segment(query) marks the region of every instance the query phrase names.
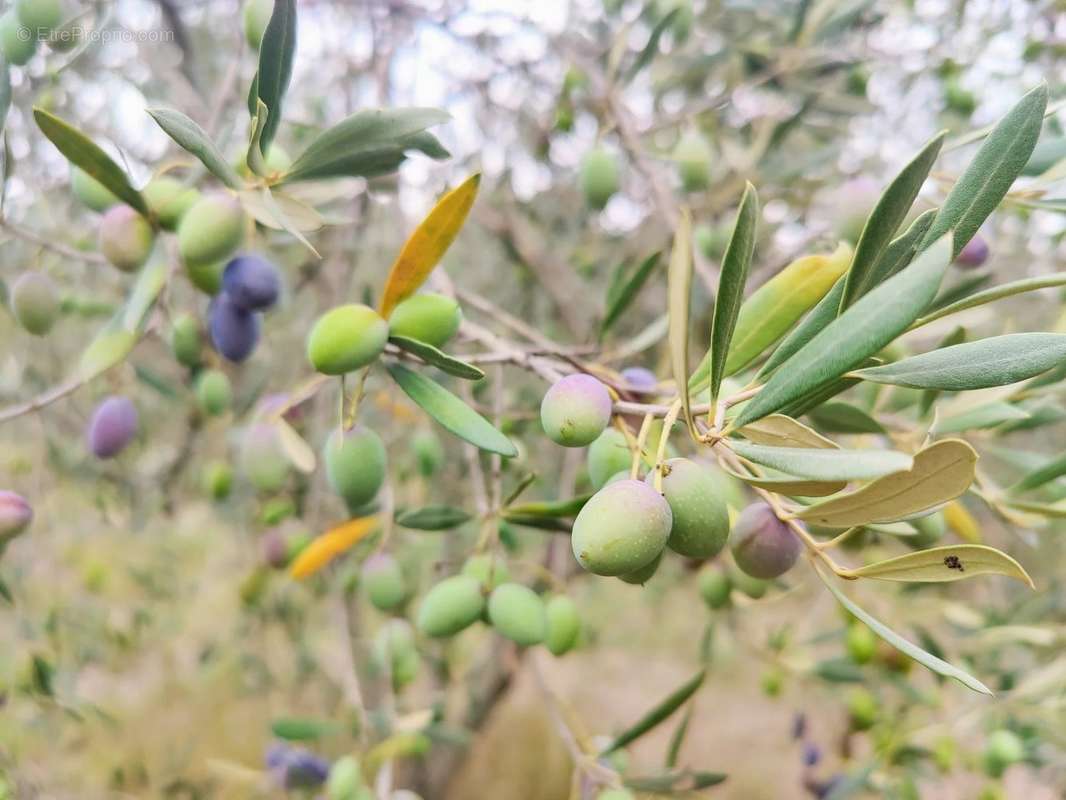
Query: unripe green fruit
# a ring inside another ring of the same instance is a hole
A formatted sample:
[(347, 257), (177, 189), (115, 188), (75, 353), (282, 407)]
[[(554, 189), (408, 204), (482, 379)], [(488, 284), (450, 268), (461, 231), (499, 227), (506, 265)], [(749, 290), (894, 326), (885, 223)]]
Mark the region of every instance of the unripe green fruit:
[(618, 169), (615, 157), (602, 148), (597, 147), (589, 151), (584, 158), (581, 165), (581, 183), (587, 203), (592, 209), (603, 210), (610, 198), (618, 189), (619, 184)]
[(633, 585), (644, 585), (657, 571), (662, 560), (663, 553), (661, 551), (650, 563), (633, 572), (617, 576), (624, 582)]
[(0, 17), (0, 52), (8, 63), (19, 66), (25, 65), (35, 54), (37, 46), (37, 39), (33, 32), (21, 24), (14, 9), (10, 9)]
[(226, 262), (220, 261), (201, 265), (185, 263), (186, 274), (192, 284), (198, 289), (206, 294), (213, 296), (219, 293), (222, 285), (222, 279)]
[(632, 455), (625, 437), (618, 429), (612, 427), (607, 429), (589, 445), (587, 460), (587, 468), (591, 485), (596, 490), (603, 488), (613, 476), (621, 472), (628, 473), (631, 465)]
[(1013, 731), (1006, 729), (999, 729), (992, 732), (987, 741), (983, 755), (983, 765), (986, 772), (990, 777), (1000, 778), (1008, 767), (1023, 760), (1025, 756), (1025, 747), (1023, 742)]
[(148, 259), (152, 251), (155, 235), (151, 226), (143, 216), (128, 206), (118, 205), (107, 210), (100, 222), (98, 241), (100, 250), (110, 263), (125, 272), (131, 272), (140, 268)]
[(53, 326), (59, 309), (59, 304), (54, 284), (47, 275), (37, 272), (26, 272), (19, 276), (11, 287), (11, 309), (18, 323), (29, 333), (39, 336), (47, 334)]
[(856, 688), (849, 693), (847, 699), (847, 705), (850, 721), (853, 729), (861, 731), (867, 730), (875, 724), (879, 715), (879, 704), (877, 698), (867, 690), (862, 688)]
[(307, 338), (307, 355), (310, 362), (317, 371), (329, 375), (339, 375), (356, 370), (374, 361), (384, 349), (388, 336), (388, 325), (384, 319), (368, 306), (360, 304), (349, 304), (337, 307), (325, 313), (316, 321)]
[(291, 497), (285, 495), (268, 499), (261, 507), (258, 514), (258, 521), (263, 525), (269, 527), (275, 526), (296, 513), (296, 506)]
[(743, 594), (752, 599), (760, 599), (765, 595), (769, 588), (769, 582), (749, 575), (738, 569), (729, 571), (729, 579), (732, 587), (737, 589)]
[(905, 537), (904, 541), (912, 547), (918, 549), (923, 549), (934, 546), (941, 540), (946, 532), (946, 522), (943, 512), (938, 511), (927, 516), (910, 520), (910, 524), (916, 529), (917, 533), (913, 536)]
[(712, 260), (721, 260), (729, 241), (729, 233), (721, 229), (705, 224), (697, 226), (693, 233), (695, 244), (705, 257)]
[(783, 676), (779, 669), (770, 669), (763, 673), (761, 681), (761, 687), (763, 691), (767, 696), (772, 698), (780, 695), (783, 685)]
[(232, 470), (228, 463), (220, 461), (214, 461), (207, 464), (204, 468), (201, 478), (202, 488), (210, 498), (216, 501), (224, 500), (229, 495), (232, 485)]
[(643, 482), (629, 479), (606, 485), (586, 503), (574, 521), (572, 536), (572, 551), (583, 568), (599, 575), (616, 576), (634, 572), (654, 560), (661, 552), (669, 536), (672, 518), (670, 508), (664, 498)]
[(607, 789), (598, 793), (595, 800), (635, 800), (635, 797), (632, 793), (625, 789)]
[(495, 589), (511, 580), (510, 572), (505, 562), (501, 559), (490, 554), (486, 553), (470, 556), (462, 567), (461, 574), (471, 577), (477, 580), (481, 586), (491, 590)]
[(148, 206), (155, 215), (161, 227), (169, 231), (176, 230), (185, 213), (202, 198), (197, 188), (187, 186), (177, 179), (164, 175), (152, 178), (142, 191), (142, 193)]
[(462, 319), (462, 312), (457, 302), (452, 298), (438, 294), (426, 293), (413, 295), (397, 305), (390, 315), (388, 322), (390, 335), (401, 336), (418, 340), (439, 348), (449, 341), (459, 329)]
[(849, 626), (846, 633), (846, 649), (851, 660), (860, 665), (868, 663), (873, 659), (877, 648), (877, 637), (865, 624), (855, 623)]
[(273, 10), (273, 0), (246, 0), (242, 14), (243, 26), (246, 39), (253, 50), (259, 49)]
[(698, 584), (701, 597), (710, 609), (715, 610), (725, 607), (729, 602), (732, 586), (729, 576), (719, 568), (706, 564), (700, 571)]
[(196, 367), (200, 362), (202, 342), (199, 324), (193, 315), (182, 313), (173, 320), (170, 338), (171, 349), (177, 361), (188, 368)]
[(229, 378), (220, 370), (210, 369), (201, 373), (197, 380), (196, 389), (197, 398), (201, 411), (210, 416), (219, 416), (229, 409), (232, 401), (232, 390)]
[(531, 646), (543, 642), (547, 629), (547, 621), (544, 603), (538, 595), (526, 586), (516, 583), (505, 583), (493, 590), (488, 601), (488, 614), (493, 627), (503, 636), (522, 646)]
[(479, 619), (485, 607), (485, 602), (480, 583), (470, 576), (458, 575), (446, 579), (432, 587), (424, 598), (418, 611), (417, 626), (420, 632), (430, 637), (447, 637), (458, 633)]
[(246, 217), (239, 201), (231, 195), (219, 192), (203, 196), (184, 213), (177, 230), (179, 251), (186, 266), (204, 266), (226, 259), (238, 249), (244, 237)]
[(16, 0), (15, 7), (18, 20), (22, 25), (29, 29), (35, 38), (45, 35), (62, 22), (62, 10), (59, 0)]
[(275, 493), (285, 485), (291, 470), (291, 465), (280, 444), (277, 427), (268, 423), (253, 423), (244, 433), (241, 446), (240, 461), (242, 471), (254, 488), (264, 493)]
[(776, 578), (791, 569), (798, 558), (802, 547), (798, 538), (766, 503), (756, 503), (744, 509), (735, 521), (729, 541), (734, 560), (741, 571), (753, 577), (764, 579)]
[(420, 472), (424, 477), (430, 477), (440, 469), (445, 459), (444, 449), (439, 437), (430, 429), (419, 429), (411, 438), (410, 445)]
[(562, 378), (550, 387), (543, 398), (540, 411), (543, 430), (550, 439), (558, 444), (569, 447), (580, 447), (590, 444), (602, 434), (610, 420), (612, 408), (612, 400), (606, 388), (598, 379), (586, 374), (574, 374)]
[(378, 610), (387, 611), (395, 609), (405, 601), (408, 595), (407, 582), (399, 564), (392, 556), (385, 554), (375, 554), (367, 559), (363, 566), (362, 576), (369, 600)]
[(77, 200), (90, 209), (98, 212), (102, 212), (119, 203), (119, 199), (101, 183), (78, 167), (71, 167), (71, 190)]
[[(288, 152), (279, 144), (273, 142), (263, 160), (266, 175), (273, 175), (286, 172), (292, 164), (292, 159)], [(241, 151), (234, 160), (233, 165), (235, 169), (242, 177), (249, 178), (254, 174), (249, 167), (247, 161), (247, 151)]]
[(345, 755), (331, 765), (326, 786), (326, 797), (330, 800), (360, 800), (368, 790), (364, 781), (360, 765), (357, 759), (350, 755)]
[(417, 653), (415, 645), (414, 632), (409, 622), (403, 619), (394, 618), (385, 623), (377, 632), (374, 639), (374, 655), (383, 667), (387, 666), (391, 671), (395, 672), (398, 666), (409, 667), (409, 654), (415, 654), (417, 664)]
[[(672, 511), (673, 523), (667, 547), (688, 558), (704, 559), (712, 558), (722, 550), (729, 536), (729, 517), (726, 507), (719, 495), (717, 483), (709, 469), (688, 459), (676, 458), (666, 461), (662, 486), (662, 491)], [(655, 472), (651, 471), (645, 481), (650, 485), (654, 485)]]
[(702, 191), (708, 187), (710, 182), (710, 169), (712, 156), (711, 147), (705, 138), (699, 132), (691, 131), (684, 134), (677, 143), (674, 154), (675, 159), (684, 190), (688, 192)]
[(548, 600), (545, 606), (547, 626), (545, 638), (545, 644), (550, 652), (556, 656), (561, 656), (573, 648), (579, 637), (581, 625), (577, 607), (573, 600), (565, 595), (555, 595)]
[(331, 487), (343, 498), (350, 509), (357, 509), (373, 499), (384, 483), (386, 467), (386, 452), (383, 442), (375, 432), (360, 425), (349, 431), (334, 430), (326, 442), (324, 453), (327, 478)]

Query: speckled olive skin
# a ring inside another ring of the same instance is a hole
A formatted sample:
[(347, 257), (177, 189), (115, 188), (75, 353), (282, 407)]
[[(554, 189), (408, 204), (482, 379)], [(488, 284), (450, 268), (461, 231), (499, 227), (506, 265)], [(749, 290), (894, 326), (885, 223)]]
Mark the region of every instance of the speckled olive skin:
[(572, 536), (572, 547), (575, 557), (583, 568), (596, 574), (608, 576), (618, 576), (633, 572), (647, 565), (660, 554), (669, 536), (672, 519), (670, 508), (665, 499), (644, 482), (628, 479), (609, 484), (595, 494), (581, 510), (574, 522)]
[(390, 335), (401, 336), (418, 340), (439, 348), (446, 344), (457, 332), (462, 320), (462, 313), (458, 304), (453, 298), (433, 293), (424, 293), (411, 296), (398, 304), (388, 318)]
[(191, 267), (211, 264), (226, 259), (238, 249), (244, 237), (246, 217), (239, 201), (227, 193), (218, 192), (205, 195), (187, 210), (183, 216), (177, 230), (179, 250), (186, 265)]
[(620, 575), (619, 579), (624, 582), (633, 585), (638, 585), (642, 586), (654, 576), (658, 569), (662, 561), (663, 552), (660, 552), (650, 563), (633, 572)]
[(417, 626), (420, 632), (430, 637), (445, 637), (455, 635), (479, 619), (485, 607), (485, 600), (480, 583), (472, 577), (463, 575), (455, 575), (440, 582), (431, 588), (423, 599), (418, 611)]
[(112, 265), (125, 272), (131, 272), (140, 268), (148, 259), (152, 251), (155, 236), (150, 224), (142, 215), (125, 205), (117, 205), (108, 209), (102, 217), (98, 233), (98, 243), (101, 252)]
[(54, 283), (47, 275), (37, 272), (27, 272), (19, 276), (12, 285), (10, 302), (13, 314), (22, 328), (33, 335), (42, 336), (48, 333), (54, 325), (59, 309), (59, 304)]
[(549, 651), (556, 656), (561, 656), (574, 647), (580, 634), (581, 625), (577, 607), (573, 600), (565, 595), (556, 595), (548, 599), (545, 608), (547, 624), (545, 644)]
[(316, 321), (307, 338), (307, 356), (312, 366), (319, 372), (329, 375), (341, 375), (358, 369), (374, 361), (384, 349), (388, 336), (388, 325), (382, 317), (366, 305), (358, 304), (349, 304), (334, 308), (324, 314)]
[[(704, 466), (685, 458), (676, 458), (666, 461), (662, 489), (673, 515), (673, 524), (667, 546), (679, 554), (690, 558), (703, 559), (715, 557), (724, 547), (729, 535), (729, 518), (725, 504), (719, 494), (715, 476)], [(655, 475), (655, 470), (648, 473), (646, 481), (653, 486)]]
[(742, 571), (755, 578), (772, 579), (784, 574), (794, 565), (802, 549), (801, 542), (785, 523), (778, 519), (771, 508), (764, 503), (756, 503), (745, 508), (735, 521), (729, 542), (735, 562)]
[(540, 597), (529, 588), (517, 583), (504, 583), (494, 589), (488, 600), (488, 615), (493, 627), (503, 636), (522, 646), (531, 646), (543, 642), (547, 629), (547, 619), (544, 604)]
[(369, 557), (362, 567), (362, 578), (368, 597), (373, 605), (380, 610), (387, 611), (394, 609), (403, 603), (408, 594), (407, 583), (400, 566), (392, 556), (379, 552)]
[(374, 498), (384, 482), (386, 469), (386, 452), (383, 442), (375, 432), (362, 426), (357, 426), (346, 433), (336, 430), (329, 436), (324, 449), (324, 456), (327, 478), (332, 488), (343, 498), (350, 509), (357, 509)]
[(606, 485), (609, 480), (619, 472), (628, 472), (631, 465), (632, 455), (624, 435), (617, 429), (612, 427), (605, 430), (589, 447), (587, 458), (587, 469), (592, 487), (597, 490)]
[(541, 406), (541, 421), (545, 434), (556, 443), (568, 447), (581, 447), (592, 443), (603, 433), (610, 420), (612, 400), (604, 384), (592, 376), (584, 374), (576, 374), (562, 378), (550, 387), (543, 399)]

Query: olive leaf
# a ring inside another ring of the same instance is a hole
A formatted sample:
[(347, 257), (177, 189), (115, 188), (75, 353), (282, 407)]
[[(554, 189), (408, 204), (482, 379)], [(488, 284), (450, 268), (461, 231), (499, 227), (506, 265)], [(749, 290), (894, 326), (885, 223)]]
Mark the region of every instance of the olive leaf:
[(976, 692), (992, 696), (993, 692), (976, 678), (912, 643), (875, 618), (847, 597), (817, 564), (815, 570), (822, 581), (839, 602), (854, 616), (865, 624), (877, 635), (893, 647), (940, 675), (954, 679)]
[(245, 160), (246, 166), (254, 175), (263, 176), (267, 174), (267, 168), (262, 147), (262, 136), (269, 114), (269, 110), (263, 101), (256, 97), (256, 111), (252, 119), (250, 138)]
[(325, 224), (325, 220), (314, 208), (303, 201), (274, 188), (256, 187), (239, 190), (237, 196), (246, 212), (258, 223), (273, 230), (286, 230), (286, 225), (291, 229), (301, 234), (318, 230)]
[(833, 433), (852, 434), (882, 434), (886, 432), (884, 426), (862, 409), (850, 404), (838, 401), (824, 403), (809, 412), (808, 416), (819, 429)]
[(277, 439), (283, 453), (297, 470), (305, 474), (310, 474), (314, 472), (317, 460), (314, 451), (295, 429), (282, 418), (277, 418), (272, 422), (277, 431)]
[(789, 368), (776, 371), (759, 393), (743, 408), (733, 424), (739, 427), (779, 410), (808, 393), (830, 383), (890, 343), (916, 319), (935, 296), (950, 261), (950, 235), (938, 241), (907, 267), (864, 295), (816, 335), (787, 362)]
[(904, 168), (885, 190), (867, 220), (857, 243), (852, 264), (845, 277), (840, 309), (845, 309), (870, 289), (877, 285), (887, 274), (879, 274), (879, 260), (908, 214), (942, 147), (946, 132), (941, 132), (928, 143)]
[(140, 271), (135, 284), (126, 302), (93, 339), (82, 353), (78, 373), (81, 381), (88, 381), (124, 360), (133, 349), (144, 329), (149, 311), (166, 284), (168, 273), (167, 265), (162, 260), (153, 260)]
[(272, 13), (261, 41), (258, 66), (253, 83), (256, 98), (267, 107), (268, 113), (260, 133), (259, 142), (262, 153), (268, 153), (281, 120), (282, 103), (291, 79), (297, 39), (297, 13), (296, 0), (275, 0)]
[(1042, 503), (1014, 500), (1011, 500), (1006, 503), (1011, 508), (1045, 517), (1054, 518), (1066, 518), (1066, 501), (1059, 501), (1055, 503)]
[(444, 195), (408, 238), (391, 268), (384, 287), (379, 309), (382, 316), (387, 318), (398, 303), (415, 293), (441, 259), (460, 231), (475, 200), (480, 182), (480, 173), (475, 173), (457, 187)]
[(408, 108), (404, 109), (374, 109), (357, 112), (317, 136), (282, 177), (282, 183), (342, 177), (374, 177), (394, 172), (404, 160), (406, 151), (417, 150), (434, 159), (446, 158), (449, 154), (425, 128), (445, 122), (450, 118), (446, 112), (428, 108)]
[[(937, 349), (953, 346), (965, 342), (967, 338), (967, 334), (965, 329), (961, 327), (956, 327), (938, 343)], [(927, 390), (923, 392), (919, 402), (919, 413), (923, 416), (927, 415), (932, 409), (937, 399), (941, 393), (937, 390)]]
[(468, 380), (480, 380), (485, 377), (485, 373), (477, 367), (447, 354), (427, 343), (407, 337), (392, 335), (388, 340), (402, 350), (416, 356), (426, 363), (452, 376)]
[(455, 528), (469, 521), (472, 517), (469, 513), (461, 509), (443, 505), (437, 505), (399, 511), (395, 515), (395, 522), (400, 526), (412, 529), (431, 531), (437, 531)]
[(8, 114), (10, 108), (12, 97), (12, 91), (9, 65), (5, 59), (0, 59), (0, 134), (4, 131)]
[(301, 579), (314, 575), (334, 559), (348, 550), (364, 538), (378, 529), (379, 521), (378, 516), (369, 516), (350, 520), (327, 531), (314, 539), (302, 550), (289, 566), (289, 573), (292, 578)]
[(824, 527), (844, 528), (871, 523), (897, 521), (936, 507), (960, 496), (968, 489), (974, 478), (977, 454), (969, 444), (959, 439), (948, 439), (934, 443), (915, 454), (912, 468), (908, 471), (883, 477), (850, 494), (807, 507), (796, 515), (799, 519)]
[(276, 200), (272, 190), (268, 185), (238, 192), (238, 197), (244, 209), (257, 220), (267, 220), (267, 226), (275, 229), (284, 230), (294, 237), (318, 258), (322, 258), (317, 250), (303, 234), (299, 225), (290, 220), (288, 214)]
[(802, 480), (786, 477), (771, 477), (746, 475), (729, 469), (723, 468), (725, 472), (749, 485), (784, 495), (802, 497), (820, 497), (834, 494), (844, 489), (847, 485), (845, 481), (830, 481)]
[(205, 168), (231, 189), (239, 189), (244, 185), (238, 175), (203, 129), (193, 120), (181, 112), (173, 109), (156, 108), (146, 111), (171, 139), (188, 152), (201, 161)]
[(746, 438), (757, 444), (775, 447), (825, 448), (839, 448), (836, 443), (794, 419), (780, 414), (773, 414), (745, 426), (740, 431)]
[(1035, 589), (1033, 581), (1021, 565), (1011, 557), (994, 548), (977, 544), (961, 544), (926, 549), (877, 562), (845, 572), (846, 577), (913, 582), (948, 582), (981, 575), (996, 574), (1014, 578)]
[(688, 341), (691, 285), (693, 266), (691, 244), (691, 215), (685, 207), (681, 212), (674, 238), (668, 271), (668, 339), (672, 372), (681, 398), (686, 423), (694, 432), (694, 423), (691, 417), (691, 401), (687, 386), (689, 371)]
[(873, 479), (910, 469), (912, 465), (912, 457), (898, 451), (825, 449), (790, 447), (775, 447), (753, 444), (740, 440), (730, 439), (729, 444), (738, 455), (753, 462), (778, 470), (792, 476), (819, 481), (844, 481)]
[(591, 493), (571, 498), (555, 501), (536, 501), (510, 505), (507, 509), (508, 513), (524, 516), (549, 518), (570, 517), (576, 516), (591, 497)]
[(1030, 472), (1025, 475), (1008, 490), (1012, 494), (1018, 494), (1034, 490), (1066, 474), (1066, 456), (1062, 456), (1049, 462)]
[(937, 433), (955, 433), (970, 430), (993, 428), (1008, 422), (1015, 422), (1028, 419), (1029, 415), (1026, 411), (1008, 402), (1002, 401), (993, 401), (938, 420), (933, 427)]
[(651, 31), (647, 42), (629, 69), (625, 73), (622, 84), (628, 83), (642, 70), (648, 65), (658, 52), (660, 39), (674, 19), (681, 11), (680, 7), (675, 7), (659, 19)]
[(678, 795), (684, 795), (717, 785), (727, 780), (729, 775), (723, 773), (685, 769), (680, 769), (657, 775), (628, 777), (623, 780), (625, 786), (638, 792), (657, 794)]
[(517, 456), (517, 450), (511, 441), (459, 398), (432, 380), (399, 364), (389, 363), (386, 367), (390, 375), (409, 397), (439, 423), (458, 437), (484, 450), (509, 457)]
[(1066, 271), (1046, 276), (1023, 279), (987, 289), (956, 301), (920, 318), (913, 323), (912, 329), (920, 327), (950, 315), (1002, 299), (1026, 292), (1066, 285)]
[(127, 174), (108, 154), (79, 130), (60, 118), (39, 107), (33, 107), (34, 119), (42, 132), (70, 162), (96, 180), (118, 198), (146, 217), (150, 215), (144, 197), (133, 187)]
[(272, 720), (270, 726), (272, 734), (281, 739), (289, 741), (314, 741), (334, 734), (341, 730), (342, 726), (336, 721), (321, 719), (298, 717), (285, 717)]
[(630, 276), (626, 277), (624, 272), (620, 272), (617, 286), (613, 285), (608, 293), (606, 313), (600, 327), (600, 337), (604, 335), (622, 315), (639, 293), (659, 264), (660, 252), (655, 252), (644, 260)]
[(605, 756), (632, 743), (660, 724), (668, 718), (693, 696), (702, 684), (706, 674), (706, 669), (700, 671), (640, 718), (636, 723), (614, 738), (605, 749), (601, 751), (600, 756)]
[(952, 259), (960, 252), (1003, 198), (1030, 158), (1039, 136), (1048, 99), (1047, 83), (1042, 83), (1024, 96), (995, 126), (949, 194), (923, 240), (922, 247), (927, 247), (949, 232), (954, 232)]
[[(713, 404), (717, 398), (722, 379), (725, 375), (730, 344), (737, 324), (750, 265), (753, 258), (759, 213), (758, 195), (753, 185), (748, 182), (740, 202), (734, 227), (722, 261), (720, 276), (713, 311), (709, 352), (710, 397)], [(687, 369), (683, 376), (674, 375), (680, 386), (688, 380)]]

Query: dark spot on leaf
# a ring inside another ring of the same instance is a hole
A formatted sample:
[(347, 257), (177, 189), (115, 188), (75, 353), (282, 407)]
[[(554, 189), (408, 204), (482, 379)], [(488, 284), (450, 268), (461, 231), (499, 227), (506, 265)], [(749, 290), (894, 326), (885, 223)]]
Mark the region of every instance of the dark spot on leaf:
[(945, 556), (943, 563), (948, 569), (957, 570), (961, 572), (964, 572), (964, 567), (960, 559), (954, 555)]

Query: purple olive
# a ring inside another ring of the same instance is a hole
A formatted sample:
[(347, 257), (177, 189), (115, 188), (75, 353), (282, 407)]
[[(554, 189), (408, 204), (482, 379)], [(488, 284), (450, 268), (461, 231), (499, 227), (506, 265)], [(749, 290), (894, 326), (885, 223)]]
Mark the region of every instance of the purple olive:
[(658, 379), (652, 371), (642, 367), (636, 366), (622, 369), (621, 376), (630, 387), (638, 389), (654, 389), (658, 384)]
[(209, 309), (209, 326), (212, 341), (217, 351), (228, 360), (238, 362), (245, 360), (254, 350), (258, 342), (260, 329), (260, 322), (257, 314), (237, 306), (224, 291), (213, 300)]
[(132, 401), (123, 396), (115, 395), (107, 398), (98, 405), (93, 414), (89, 426), (87, 435), (89, 450), (99, 458), (104, 459), (114, 457), (130, 443), (136, 434), (138, 427), (138, 412)]
[(562, 378), (550, 387), (543, 399), (541, 407), (541, 420), (544, 431), (550, 439), (558, 444), (569, 447), (581, 447), (589, 444), (602, 434), (610, 420), (612, 408), (612, 399), (606, 387), (595, 377), (585, 374), (574, 374)]
[(22, 533), (29, 525), (33, 517), (33, 510), (27, 500), (17, 493), (6, 490), (0, 490), (0, 548), (10, 540)]
[(244, 254), (231, 259), (223, 271), (222, 288), (235, 306), (247, 311), (256, 311), (268, 309), (276, 303), (280, 292), (280, 278), (277, 268), (263, 257), (253, 254)]
[(329, 762), (321, 757), (304, 750), (291, 750), (286, 759), (284, 777), (284, 785), (286, 789), (303, 788), (314, 788), (323, 784), (328, 777), (330, 768)]
[(956, 265), (964, 269), (976, 269), (983, 265), (988, 258), (990, 253), (990, 249), (988, 244), (984, 238), (979, 234), (975, 234), (971, 240), (962, 248), (955, 260)]
[(775, 578), (785, 573), (794, 565), (800, 554), (802, 546), (795, 533), (775, 515), (774, 511), (766, 503), (756, 503), (745, 508), (736, 519), (730, 535), (729, 543), (736, 565), (746, 574), (756, 578), (765, 579)]

